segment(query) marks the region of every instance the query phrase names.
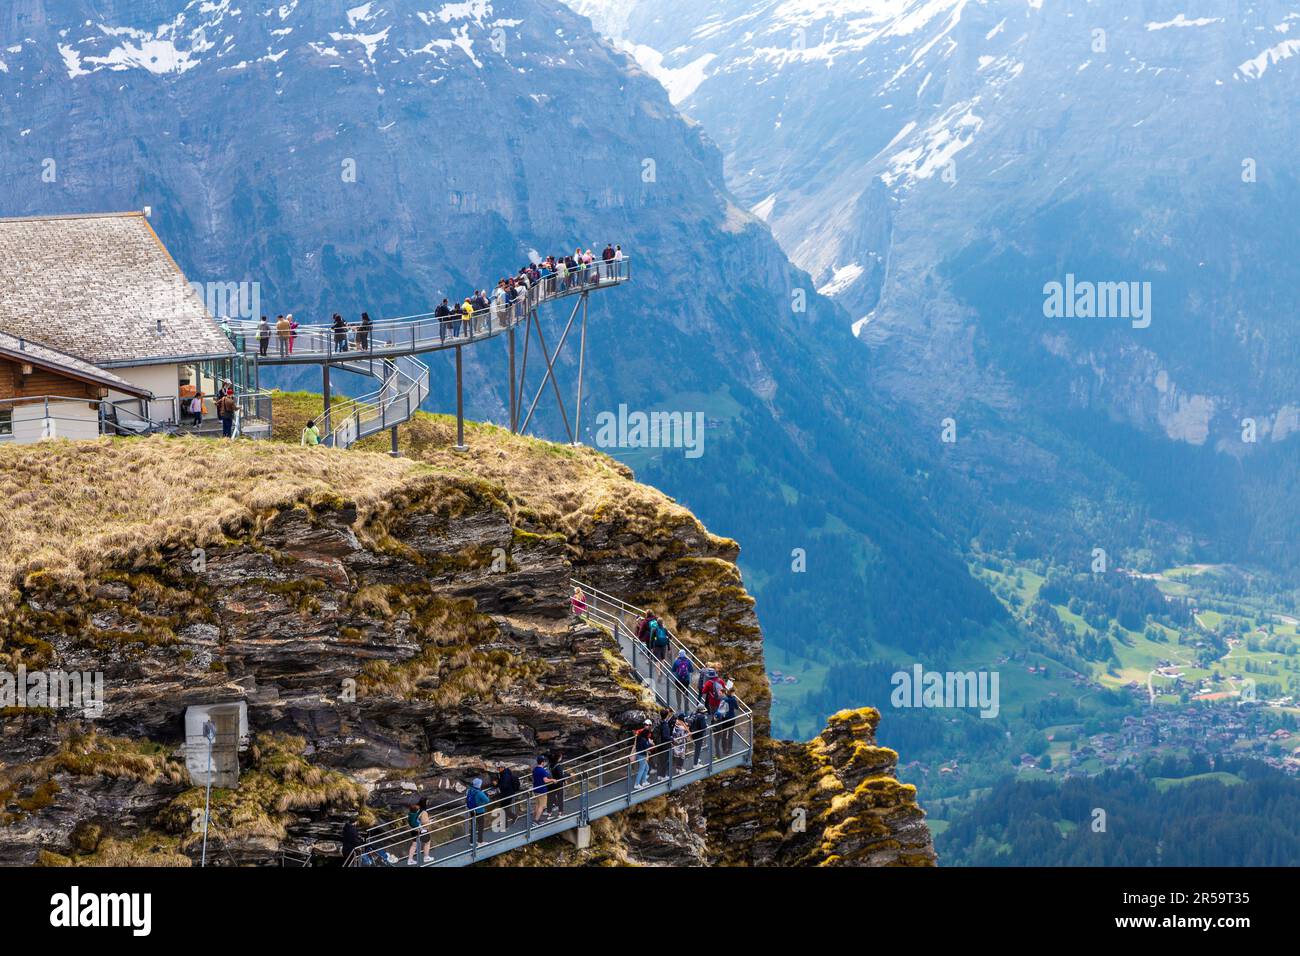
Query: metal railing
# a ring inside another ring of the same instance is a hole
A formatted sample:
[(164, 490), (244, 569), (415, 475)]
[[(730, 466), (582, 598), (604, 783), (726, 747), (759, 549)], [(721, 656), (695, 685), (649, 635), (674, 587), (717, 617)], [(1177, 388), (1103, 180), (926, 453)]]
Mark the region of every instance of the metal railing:
[(44, 395), (0, 400), (0, 441), (28, 442), (62, 437), (80, 439), (108, 436), (141, 436), (160, 432), (169, 433), (175, 430), (169, 425), (152, 420), (130, 406), (146, 401), (131, 399), (114, 402), (72, 396)]
[(348, 357), (409, 355), (467, 344), (495, 336), (525, 321), (528, 311), (542, 303), (622, 283), (631, 279), (631, 257), (606, 262), (600, 260), (563, 275), (558, 272), (545, 273), (511, 304), (489, 295), (490, 306), (466, 314), (453, 307), (452, 314), (443, 317), (431, 312), (381, 320), (366, 326), (355, 324), (337, 328), (329, 324), (304, 324), (282, 337), (274, 325), (260, 335), (258, 322), (242, 321), (232, 324), (232, 340), (237, 350), (269, 364), (331, 360)]
[(374, 359), (345, 360), (335, 363), (336, 367), (375, 378), (382, 382), (381, 387), (372, 393), (334, 405), (325, 413), (327, 438), (326, 443), (338, 448), (347, 448), (364, 438), (408, 421), (430, 393), (430, 369), (412, 356), (400, 356), (395, 359)]
[[(492, 799), (472, 812), (460, 801), (432, 809), (429, 823), (416, 833), (405, 818), (394, 819), (367, 829), (364, 842), (344, 863), (350, 866), (382, 865), (445, 866), (465, 865), (586, 825), (599, 818), (655, 798), (714, 775), (753, 762), (753, 712), (741, 702), (733, 718), (712, 722), (673, 741), (657, 742), (639, 752), (635, 734), (561, 764), (562, 778), (535, 790), (529, 781), (520, 781), (518, 792)], [(680, 683), (652, 652), (637, 653), (635, 634), (623, 624), (622, 616), (632, 611), (638, 618), (643, 612), (594, 589), (582, 588), (590, 596), (581, 617), (609, 629), (637, 673), (653, 688), (659, 704), (672, 707), (673, 698), (699, 701), (699, 694), (686, 687), (679, 697)], [(623, 637), (633, 641), (630, 649)], [(687, 649), (673, 638), (679, 649)]]
[[(710, 669), (707, 663), (700, 660), (690, 648), (664, 626), (668, 641), (660, 657), (656, 649), (641, 642), (636, 635), (639, 622), (645, 618), (646, 611), (581, 581), (573, 580), (571, 585), (582, 590), (585, 596), (588, 617), (610, 629), (619, 641), (624, 655), (643, 678), (652, 683), (657, 697), (678, 704), (677, 711), (701, 705), (704, 677)], [(695, 683), (684, 685), (672, 671), (672, 662), (683, 652), (692, 665), (689, 680)], [(741, 710), (748, 715), (751, 709), (741, 701)]]

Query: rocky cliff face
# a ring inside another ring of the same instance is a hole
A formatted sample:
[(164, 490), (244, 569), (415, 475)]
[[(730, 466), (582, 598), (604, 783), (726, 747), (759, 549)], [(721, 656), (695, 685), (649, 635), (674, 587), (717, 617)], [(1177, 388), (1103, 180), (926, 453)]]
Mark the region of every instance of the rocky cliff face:
[[(619, 242), (634, 259), (634, 283), (592, 299), (581, 439), (594, 444), (597, 415), (620, 408), (701, 414), (708, 423), (702, 455), (689, 459), (679, 448), (618, 448), (650, 482), (683, 500), (712, 527), (746, 540), (745, 562), (768, 625), (790, 652), (854, 643), (905, 625), (923, 643), (934, 643), (997, 609), (970, 581), (922, 496), (904, 490), (915, 433), (864, 389), (873, 372), (844, 315), (793, 268), (765, 225), (734, 202), (724, 180), (721, 155), (697, 125), (678, 116), (661, 87), (557, 0), (477, 0), (417, 7), (388, 0), (292, 0), (260, 10), (228, 0), (14, 0), (0, 16), (13, 42), (0, 51), (0, 205), (6, 215), (152, 207), (154, 226), (193, 282), (258, 284), (262, 312), (293, 311), (299, 320), (408, 315), (517, 270), (531, 252)], [(466, 413), (477, 420), (503, 421), (509, 392), (499, 345), (465, 351)], [(435, 355), (430, 408), (451, 408), (451, 360)], [(561, 418), (547, 394), (533, 423), (538, 435), (564, 436)], [(577, 357), (571, 346), (557, 363), (571, 421)], [(266, 383), (320, 388), (312, 373), (281, 373)], [(807, 552), (814, 574), (791, 573), (793, 549)], [(544, 316), (553, 349), (566, 314)], [(950, 582), (939, 594), (923, 585), (936, 577)]]
[[(735, 542), (712, 535), (688, 512), (605, 457), (476, 428), (467, 457), (450, 452), (450, 430), (426, 420), (412, 443), (421, 462), (392, 463), (376, 454), (319, 452), (320, 480), (275, 502), (228, 507), (252, 467), (269, 476), (302, 458), (298, 448), (229, 452), (213, 442), (151, 440), (101, 447), (115, 456), (114, 476), (169, 455), (216, 479), (223, 506), (168, 525), (116, 530), (74, 563), (46, 568), (32, 561), (18, 570), (0, 627), (0, 650), (10, 667), (103, 671), (107, 706), (93, 722), (50, 710), (10, 710), (0, 733), (0, 863), (189, 865), (199, 850), (193, 817), (203, 798), (184, 770), (183, 710), (189, 704), (245, 700), (252, 737), (238, 789), (215, 791), (209, 856), (224, 864), (276, 862), (283, 850), (328, 859), (347, 816), (376, 820), (418, 793), (451, 797), (504, 762), (525, 767), (540, 748), (582, 752), (622, 739), (653, 705), (604, 633), (571, 620), (566, 609), (571, 575), (657, 609), (700, 656), (721, 661), (756, 714), (756, 764), (598, 823), (592, 847), (579, 852), (561, 839), (498, 859), (496, 864), (926, 864), (935, 860), (913, 789), (894, 780), (895, 753), (874, 746), (875, 712), (845, 713), (809, 745), (771, 740), (768, 727), (769, 692), (754, 604), (741, 584)], [(13, 475), (38, 474), (44, 448), (0, 450)], [(64, 479), (73, 485), (98, 467), (93, 451), (62, 462)], [(21, 540), (27, 513), (20, 509), (9, 530)]]

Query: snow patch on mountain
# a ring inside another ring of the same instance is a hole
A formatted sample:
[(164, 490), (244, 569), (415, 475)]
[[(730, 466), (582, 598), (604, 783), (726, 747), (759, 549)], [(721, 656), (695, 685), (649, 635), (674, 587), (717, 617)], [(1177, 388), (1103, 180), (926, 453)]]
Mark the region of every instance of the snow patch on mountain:
[(777, 199), (777, 193), (772, 193), (756, 204), (750, 209), (751, 213), (764, 222), (768, 221), (775, 207)]
[(833, 297), (845, 290), (860, 278), (864, 271), (860, 263), (855, 262), (845, 266), (833, 268), (832, 279), (817, 290), (821, 295)]
[(717, 58), (713, 53), (703, 54), (683, 67), (673, 68), (664, 66), (664, 55), (651, 47), (623, 40), (616, 41), (616, 46), (631, 55), (644, 70), (660, 82), (667, 92), (672, 103), (676, 106), (688, 98), (707, 77), (707, 66)]
[(1148, 32), (1170, 28), (1201, 27), (1223, 22), (1223, 17), (1203, 17), (1189, 20), (1184, 13), (1180, 13), (1171, 20), (1159, 22), (1149, 22), (1145, 25)]
[(1251, 80), (1258, 79), (1267, 71), (1269, 67), (1300, 52), (1300, 40), (1289, 39), (1265, 50), (1256, 56), (1239, 64), (1233, 78)]

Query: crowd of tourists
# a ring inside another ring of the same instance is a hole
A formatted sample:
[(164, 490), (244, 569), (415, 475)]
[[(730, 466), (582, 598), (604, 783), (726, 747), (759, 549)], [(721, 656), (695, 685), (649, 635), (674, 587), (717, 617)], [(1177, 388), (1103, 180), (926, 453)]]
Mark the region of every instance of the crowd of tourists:
[[(627, 758), (629, 780), (617, 785), (639, 790), (733, 753), (741, 707), (733, 685), (715, 661), (697, 668), (685, 648), (673, 649), (673, 640), (662, 620), (651, 611), (636, 620), (634, 638), (669, 669), (683, 692), (680, 699), (696, 701), (694, 707), (678, 711), (665, 706), (643, 719), (633, 732)], [(448, 813), (452, 806), (432, 807), (426, 796), (406, 807), (407, 844), (397, 832), (379, 849), (365, 850), (355, 823), (344, 828), (343, 853), (345, 860), (361, 851), (356, 861), (362, 865), (391, 865), (403, 862), (403, 858), (388, 851), (404, 844), (406, 865), (433, 863), (433, 846), (464, 835), (467, 821), (475, 830), (477, 839), (485, 839), (484, 829), (510, 829), (527, 813), (534, 827), (566, 815), (566, 798), (575, 799), (575, 782), (565, 750), (558, 748), (536, 756), (530, 770), (521, 774), (503, 762), (499, 763), (490, 783), (477, 775), (469, 782), (460, 812)], [(590, 610), (587, 598), (580, 588), (569, 599), (573, 616), (583, 619)]]
[[(621, 245), (608, 244), (599, 254), (578, 247), (571, 254), (551, 255), (523, 266), (513, 275), (501, 278), (492, 289), (476, 289), (462, 298), (447, 296), (435, 308), (433, 316), (438, 323), (440, 342), (497, 330), (523, 320), (528, 310), (541, 299), (620, 277), (624, 255)], [(374, 324), (368, 313), (362, 311), (359, 321), (349, 324), (340, 313), (334, 313), (329, 326), (328, 338), (332, 352), (366, 351), (385, 344), (374, 340)], [(255, 331), (259, 357), (269, 357), (273, 340), (278, 358), (291, 358), (300, 335), (300, 325), (292, 314), (280, 314), (273, 323), (263, 315)]]

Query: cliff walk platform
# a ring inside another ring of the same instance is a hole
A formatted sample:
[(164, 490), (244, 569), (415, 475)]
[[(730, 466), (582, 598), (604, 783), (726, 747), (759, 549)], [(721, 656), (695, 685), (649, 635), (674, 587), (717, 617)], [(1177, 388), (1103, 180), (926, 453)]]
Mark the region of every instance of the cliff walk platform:
[[(408, 850), (416, 836), (404, 817), (374, 826), (363, 834), (364, 843), (344, 861), (347, 866), (451, 867), (467, 865), (556, 836), (566, 835), (583, 847), (592, 821), (672, 793), (732, 769), (753, 764), (753, 713), (742, 701), (733, 719), (714, 722), (706, 731), (688, 737), (684, 753), (673, 754), (671, 744), (655, 744), (647, 755), (651, 767), (659, 767), (640, 788), (636, 784), (635, 738), (630, 736), (563, 763), (564, 778), (543, 791), (532, 789), (528, 770), (519, 770), (521, 792), (508, 797), (497, 797), (471, 813), (462, 799), (453, 805), (431, 808), (424, 848), (408, 866)], [(587, 607), (583, 619), (606, 632), (660, 706), (689, 714), (702, 704), (698, 684), (682, 685), (669, 669), (668, 663), (684, 650), (699, 675), (705, 665), (671, 633), (663, 662), (635, 637), (635, 625), (645, 612), (587, 584), (572, 582), (586, 594)], [(552, 811), (538, 822), (533, 819), (534, 801), (547, 801)]]

